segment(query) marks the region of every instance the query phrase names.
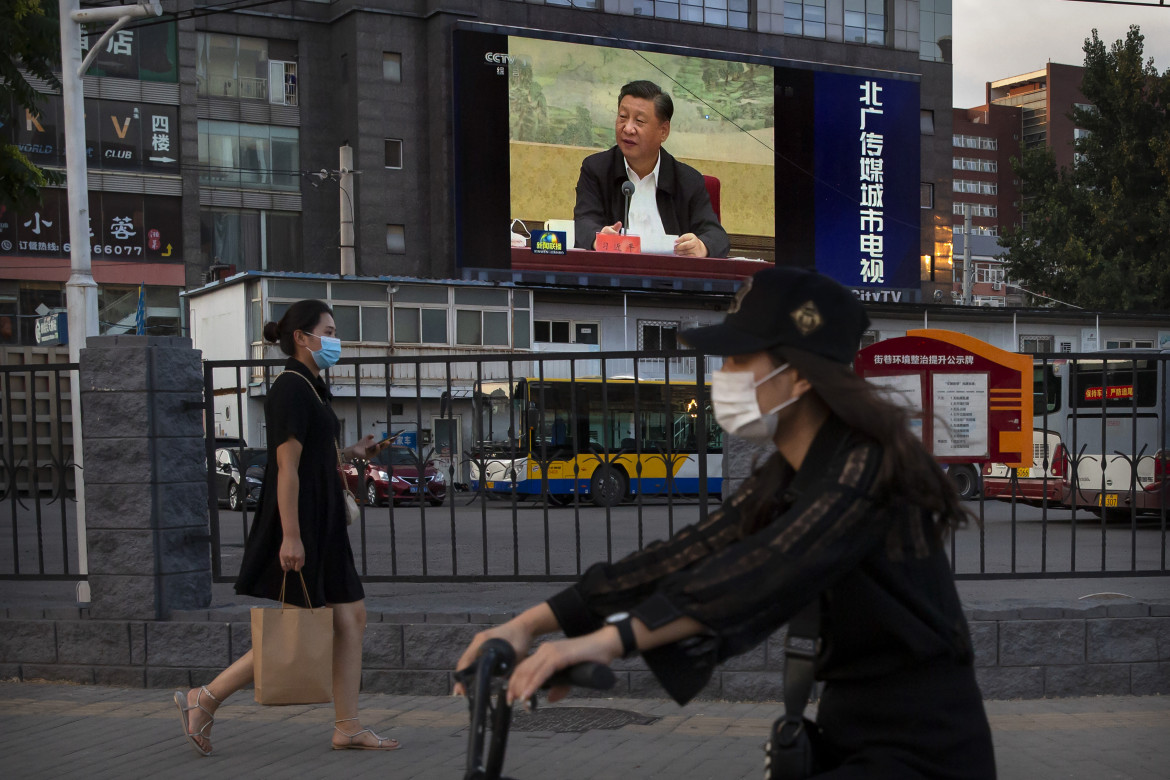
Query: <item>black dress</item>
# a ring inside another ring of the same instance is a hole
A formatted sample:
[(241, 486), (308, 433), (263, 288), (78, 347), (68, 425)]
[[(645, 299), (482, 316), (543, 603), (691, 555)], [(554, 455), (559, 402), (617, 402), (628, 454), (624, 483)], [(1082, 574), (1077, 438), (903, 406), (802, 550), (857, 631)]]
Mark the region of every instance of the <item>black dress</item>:
[[(707, 519), (618, 562), (592, 566), (577, 583), (548, 601), (566, 635), (575, 636), (601, 628), (605, 616), (625, 610), (654, 630), (686, 615), (706, 627), (707, 633), (642, 653), (645, 661), (667, 692), (682, 704), (698, 693), (721, 661), (753, 648), (815, 598), (820, 598), (821, 644), (815, 664), (816, 677), (826, 683), (816, 716), (824, 735), (825, 778), (914, 778), (988, 780), (996, 776), (990, 731), (975, 677), (969, 633), (945, 552), (932, 533), (928, 514), (911, 503), (885, 500), (875, 480), (883, 457), (881, 446), (830, 416), (815, 438), (799, 472), (779, 461), (759, 469), (727, 503)], [(750, 534), (741, 529), (741, 508), (763, 498), (773, 507), (772, 520)], [(762, 474), (779, 474), (778, 482), (766, 484)]]
[[(364, 598), (364, 591), (357, 573), (347, 528), (335, 443), (341, 427), (328, 402), (333, 398), (325, 383), (296, 358), (290, 358), (283, 370), (301, 374), (311, 385), (298, 376), (281, 375), (272, 383), (265, 405), (268, 459), (262, 489), (235, 588), (239, 594), (278, 600), (284, 574), (278, 558), (283, 535), (277, 500), (277, 447), (294, 437), (303, 447), (298, 469), (299, 483), (298, 508), (301, 539), (307, 557), (302, 570), (313, 606), (355, 602)], [(289, 576), (284, 600), (291, 604), (306, 606), (298, 578)]]

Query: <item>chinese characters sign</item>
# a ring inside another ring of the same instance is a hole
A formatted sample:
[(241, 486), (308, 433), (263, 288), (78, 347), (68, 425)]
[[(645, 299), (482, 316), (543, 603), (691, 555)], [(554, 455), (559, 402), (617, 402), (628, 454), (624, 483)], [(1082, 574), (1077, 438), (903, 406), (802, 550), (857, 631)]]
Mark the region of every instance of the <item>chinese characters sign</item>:
[(949, 462), (999, 462), (1020, 467), (1031, 464), (1032, 392), (1032, 357), (1010, 353), (961, 333), (941, 330), (911, 330), (906, 336), (883, 340), (859, 350), (854, 362), (854, 370), (908, 412), (911, 428), (936, 458)]
[[(875, 125), (880, 125), (879, 117), (884, 114), (881, 96), (882, 86), (875, 81), (868, 80), (861, 83), (860, 110), (860, 157), (859, 162), (860, 200), (860, 239), (859, 243), (861, 280), (863, 284), (884, 284), (885, 277), (883, 257), (884, 247), (884, 159), (882, 154), (884, 146), (884, 135), (874, 130)], [(870, 129), (866, 129), (867, 115), (870, 119)]]
[[(91, 252), (94, 260), (113, 260), (147, 262), (181, 262), (181, 198), (102, 192), (91, 192), (89, 196)], [(68, 199), (65, 190), (44, 189), (41, 207), (18, 214), (0, 209), (0, 256), (63, 258), (69, 256), (70, 243)]]
[(817, 72), (815, 118), (817, 144), (815, 154), (815, 253), (817, 269), (854, 289), (860, 297), (869, 298), (906, 290), (906, 300), (916, 297), (920, 282), (919, 251), (919, 91), (917, 82), (869, 76)]
[[(167, 82), (177, 82), (176, 27), (173, 22), (162, 24), (155, 23), (117, 31), (105, 44), (87, 73), (91, 76), (116, 77), (144, 81)], [(83, 26), (82, 37), (82, 57), (88, 54), (91, 44), (96, 44), (101, 35), (101, 29), (90, 33)]]
[[(87, 99), (85, 103), (85, 121), (87, 165), (93, 169), (146, 170), (161, 173), (179, 173), (178, 145), (179, 141), (178, 106), (173, 106), (105, 100)], [(63, 167), (65, 163), (64, 114), (61, 96), (49, 96), (40, 105), (39, 112), (17, 107), (13, 115), (17, 119), (9, 134), (12, 143), (33, 162), (41, 166)]]

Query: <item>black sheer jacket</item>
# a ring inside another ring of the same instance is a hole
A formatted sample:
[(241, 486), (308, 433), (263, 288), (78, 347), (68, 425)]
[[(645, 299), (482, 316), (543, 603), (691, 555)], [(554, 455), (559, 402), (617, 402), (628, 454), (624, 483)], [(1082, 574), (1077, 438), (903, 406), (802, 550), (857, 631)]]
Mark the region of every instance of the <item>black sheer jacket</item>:
[[(819, 595), (821, 602), (821, 647), (817, 660), (817, 678), (828, 681), (872, 678), (928, 664), (971, 665), (972, 653), (969, 634), (946, 555), (931, 531), (929, 514), (917, 506), (885, 500), (874, 484), (883, 453), (880, 445), (831, 416), (819, 431), (798, 473), (787, 466), (757, 469), (736, 494), (706, 519), (613, 564), (599, 563), (589, 568), (578, 582), (547, 601), (565, 634), (574, 637), (600, 628), (608, 615), (626, 610), (654, 630), (686, 615), (708, 629), (696, 637), (645, 652), (642, 656), (668, 693), (683, 704), (704, 687), (716, 663), (752, 649)], [(744, 532), (740, 508), (762, 490), (774, 495), (772, 519), (753, 533)], [(764, 473), (782, 474), (778, 484), (763, 484)]]

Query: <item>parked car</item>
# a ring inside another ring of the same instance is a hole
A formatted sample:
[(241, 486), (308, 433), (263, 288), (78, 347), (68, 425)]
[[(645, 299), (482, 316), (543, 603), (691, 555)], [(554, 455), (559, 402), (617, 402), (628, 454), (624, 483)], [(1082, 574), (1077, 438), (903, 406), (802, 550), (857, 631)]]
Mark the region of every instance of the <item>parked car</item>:
[(370, 460), (346, 464), (343, 468), (348, 488), (357, 496), (362, 496), (368, 506), (384, 505), (393, 496), (394, 504), (426, 498), (433, 507), (442, 504), (447, 492), (446, 476), (429, 459), (423, 463), (423, 477), (421, 486), (419, 476), (419, 459), (413, 450), (404, 446), (394, 445), (385, 448)]
[(221, 447), (215, 451), (215, 471), (217, 499), (221, 503), (226, 502), (229, 509), (237, 512), (244, 504), (253, 505), (258, 501), (267, 459), (267, 450), (262, 448), (234, 447)]

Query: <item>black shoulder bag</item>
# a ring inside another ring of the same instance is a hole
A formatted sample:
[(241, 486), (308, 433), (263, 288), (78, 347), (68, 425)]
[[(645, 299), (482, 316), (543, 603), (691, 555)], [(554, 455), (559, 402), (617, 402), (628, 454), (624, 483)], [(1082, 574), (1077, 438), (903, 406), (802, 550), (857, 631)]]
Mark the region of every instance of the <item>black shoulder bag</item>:
[(818, 766), (816, 746), (820, 738), (819, 726), (803, 715), (813, 686), (814, 662), (819, 647), (820, 601), (819, 595), (789, 622), (785, 646), (785, 671), (784, 690), (785, 714), (773, 724), (769, 740), (765, 745), (765, 780), (800, 780), (811, 777), (822, 769)]

